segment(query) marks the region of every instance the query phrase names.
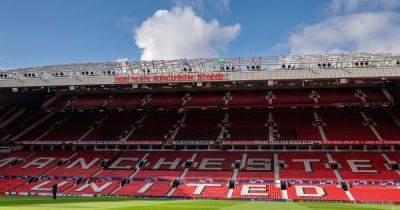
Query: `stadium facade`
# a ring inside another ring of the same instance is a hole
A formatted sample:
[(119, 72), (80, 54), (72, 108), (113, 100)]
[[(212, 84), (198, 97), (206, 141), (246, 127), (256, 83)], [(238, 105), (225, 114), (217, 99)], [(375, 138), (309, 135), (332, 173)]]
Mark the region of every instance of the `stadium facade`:
[(0, 194), (15, 195), (50, 195), (53, 184), (58, 183), (60, 196), (114, 196), (224, 199), (249, 199), (295, 201), (305, 200), (322, 201), (400, 203), (400, 97), (400, 55), (360, 53), (345, 54), (235, 58), (186, 59), (163, 61), (135, 62), (122, 60), (118, 62), (75, 64), (0, 70), (0, 138), (1, 142), (0, 165)]

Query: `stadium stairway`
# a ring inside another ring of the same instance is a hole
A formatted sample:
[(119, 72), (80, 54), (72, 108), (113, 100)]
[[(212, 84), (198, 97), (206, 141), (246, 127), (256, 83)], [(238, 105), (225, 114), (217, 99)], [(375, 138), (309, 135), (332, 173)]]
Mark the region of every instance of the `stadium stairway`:
[(55, 114), (51, 112), (46, 114), (35, 122), (24, 129), (13, 137), (12, 136), (11, 141), (15, 141), (36, 128), (43, 123), (49, 119)]
[(110, 115), (105, 115), (104, 117), (94, 122), (90, 125), (88, 130), (84, 133), (83, 134), (82, 136), (78, 138), (78, 141), (80, 141), (86, 138), (90, 133), (94, 131), (96, 127), (101, 125), (109, 116)]
[(370, 118), (362, 111), (360, 111), (360, 113), (363, 119), (364, 119), (364, 123), (366, 123), (371, 130), (375, 135), (378, 140), (381, 141), (383, 140), (381, 136), (377, 130), (374, 125), (376, 123), (374, 122), (373, 122), (371, 118)]
[(325, 142), (327, 142), (327, 138), (325, 132), (323, 128), (323, 122), (320, 118), (317, 112), (313, 112), (314, 120), (314, 126), (317, 126), (322, 140)]
[[(24, 107), (20, 107), (22, 108), (19, 108), (13, 112), (8, 112), (2, 117), (5, 117), (1, 120), (0, 121), (0, 129), (2, 129), (4, 128), (18, 118), (26, 112), (28, 110)], [(13, 110), (15, 109), (12, 109), (9, 111)]]
[(338, 162), (333, 159), (331, 154), (326, 154), (328, 161), (329, 166), (332, 170), (333, 168), (333, 172), (338, 182), (342, 182), (343, 181), (342, 177), (339, 172), (338, 169), (340, 166)]
[(124, 141), (129, 139), (134, 132), (143, 121), (145, 120), (146, 116), (147, 115), (144, 115), (142, 116), (132, 124), (130, 129), (125, 136), (126, 137), (122, 137), (121, 140), (125, 140)]

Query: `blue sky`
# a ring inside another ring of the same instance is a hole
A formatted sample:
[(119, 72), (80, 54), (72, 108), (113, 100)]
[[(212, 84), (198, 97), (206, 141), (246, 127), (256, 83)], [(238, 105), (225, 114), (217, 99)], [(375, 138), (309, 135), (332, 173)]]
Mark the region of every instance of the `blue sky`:
[(240, 0), (162, 0), (158, 1), (142, 0), (109, 0), (0, 0), (0, 67), (15, 67), (84, 62), (114, 61), (119, 58), (127, 58), (132, 60), (149, 59), (162, 59), (220, 56), (248, 56), (261, 55), (323, 53), (349, 51), (369, 51), (400, 52), (399, 0), (260, 0), (244, 1)]

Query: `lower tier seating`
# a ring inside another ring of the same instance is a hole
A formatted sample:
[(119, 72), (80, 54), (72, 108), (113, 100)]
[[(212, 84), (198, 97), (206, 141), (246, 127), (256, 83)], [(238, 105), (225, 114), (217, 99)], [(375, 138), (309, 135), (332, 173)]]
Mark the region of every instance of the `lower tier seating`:
[(350, 190), (351, 193), (356, 200), (360, 202), (386, 202), (391, 201), (394, 203), (400, 203), (400, 190), (398, 187), (388, 186), (353, 186)]
[(226, 198), (228, 190), (228, 187), (226, 182), (222, 183), (210, 183), (204, 182), (206, 183), (198, 182), (191, 182), (189, 183), (184, 183), (176, 188), (175, 192), (174, 190), (173, 196), (179, 197), (196, 198), (205, 198), (222, 199)]
[(233, 191), (232, 198), (243, 199), (257, 199), (274, 200), (278, 200), (282, 198), (282, 196), (281, 189), (273, 184), (267, 183), (241, 183), (237, 185), (236, 185)]
[(320, 201), (318, 200), (325, 201), (348, 201), (348, 198), (344, 191), (340, 186), (334, 185), (323, 185), (319, 184), (303, 185), (299, 185), (295, 184), (297, 185), (289, 185), (288, 189), (287, 190), (288, 194), (288, 198), (292, 200), (309, 200)]
[(114, 194), (114, 195), (125, 196), (141, 196), (145, 197), (146, 196), (159, 197), (166, 196), (169, 191), (170, 191), (171, 187), (170, 182), (151, 182), (137, 181), (133, 181), (116, 190)]
[(0, 195), (5, 193), (6, 192), (11, 191), (20, 186), (25, 184), (27, 180), (25, 179), (0, 179)]
[[(400, 191), (399, 186), (400, 171), (392, 165), (400, 160), (398, 153), (390, 152), (385, 153), (373, 152), (333, 152), (329, 153), (319, 152), (263, 152), (169, 151), (131, 151), (127, 152), (107, 151), (45, 151), (38, 150), (13, 152), (1, 156), (2, 172), (0, 179), (0, 194), (8, 193), (20, 195), (49, 195), (53, 184), (58, 184), (58, 193), (65, 195), (76, 195), (83, 196), (104, 195), (148, 197), (163, 197), (167, 196), (191, 198), (234, 199), (292, 200), (308, 200), (372, 202), (385, 202), (400, 203)], [(46, 157), (60, 160), (44, 159), (49, 161), (37, 161)], [(344, 191), (348, 185), (349, 191)], [(14, 158), (20, 158), (19, 162)], [(337, 168), (333, 167), (337, 162)]]

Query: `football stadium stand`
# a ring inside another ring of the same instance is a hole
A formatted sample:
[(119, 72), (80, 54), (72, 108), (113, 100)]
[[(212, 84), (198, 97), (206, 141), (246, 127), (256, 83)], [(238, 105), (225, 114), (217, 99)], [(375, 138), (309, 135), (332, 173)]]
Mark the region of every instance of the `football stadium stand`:
[(371, 54), (349, 54), (300, 57), (260, 58), (218, 61), (212, 60), (189, 60), (187, 65), (181, 60), (149, 63), (121, 62), (102, 64), (79, 64), (8, 70), (1, 73), (0, 84), (0, 194), (13, 195), (50, 195), (54, 184), (58, 184), (58, 195), (63, 196), (126, 196), (146, 198), (159, 197), (166, 198), (227, 199), (380, 203), (400, 203), (400, 64), (395, 64), (399, 56)]

